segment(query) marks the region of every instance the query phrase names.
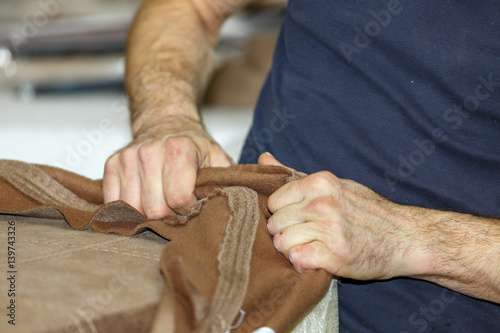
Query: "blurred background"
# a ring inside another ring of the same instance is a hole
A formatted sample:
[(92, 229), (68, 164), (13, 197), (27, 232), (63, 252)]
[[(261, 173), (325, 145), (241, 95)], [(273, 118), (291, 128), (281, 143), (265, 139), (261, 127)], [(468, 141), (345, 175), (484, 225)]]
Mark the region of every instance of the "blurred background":
[[(108, 156), (128, 143), (131, 139), (126, 93), (123, 89), (124, 52), (128, 29), (140, 0), (0, 0), (0, 159), (14, 159), (57, 166), (95, 179), (101, 178), (105, 162)], [(257, 0), (227, 20), (222, 29), (216, 51), (217, 65), (206, 92), (202, 109), (202, 114), (208, 130), (236, 161), (251, 122), (253, 108), (262, 84), (270, 67), (275, 42), (284, 14), (286, 0)]]

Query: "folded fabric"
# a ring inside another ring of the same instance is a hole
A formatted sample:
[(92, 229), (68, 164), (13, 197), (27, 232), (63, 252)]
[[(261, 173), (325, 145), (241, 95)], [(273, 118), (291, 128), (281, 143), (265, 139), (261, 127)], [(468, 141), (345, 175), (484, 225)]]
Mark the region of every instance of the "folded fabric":
[[(196, 183), (195, 194), (199, 201), (185, 216), (174, 216), (159, 220), (148, 220), (139, 212), (124, 202), (103, 203), (102, 184), (100, 180), (94, 181), (67, 171), (43, 165), (34, 165), (16, 161), (0, 160), (0, 213), (43, 218), (64, 218), (73, 229), (82, 230), (90, 227), (95, 231), (105, 233), (112, 232), (129, 236), (148, 229), (171, 241), (163, 248), (160, 261), (165, 285), (152, 328), (152, 332), (251, 332), (262, 327), (268, 327), (279, 333), (288, 330), (327, 292), (332, 276), (323, 270), (307, 271), (302, 274), (296, 273), (287, 259), (275, 249), (266, 227), (266, 221), (270, 214), (267, 208), (267, 198), (282, 185), (301, 176), (284, 168), (274, 166), (240, 165), (224, 168), (208, 168), (200, 170)], [(113, 332), (113, 326), (111, 322), (105, 331)]]

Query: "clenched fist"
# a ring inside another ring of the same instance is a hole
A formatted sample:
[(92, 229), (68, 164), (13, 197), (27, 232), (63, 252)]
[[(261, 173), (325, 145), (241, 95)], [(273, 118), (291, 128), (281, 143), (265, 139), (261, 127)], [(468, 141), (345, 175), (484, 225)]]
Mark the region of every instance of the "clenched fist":
[[(410, 267), (408, 257), (414, 258), (418, 251), (420, 242), (418, 233), (410, 218), (402, 220), (401, 216), (412, 216), (404, 213), (404, 208), (383, 198), (365, 186), (350, 180), (340, 179), (331, 173), (324, 170), (286, 184), (269, 197), (268, 206), (272, 215), (268, 221), (268, 229), (273, 236), (275, 248), (287, 257), (299, 272), (309, 269), (323, 268), (334, 275), (362, 280), (391, 278), (397, 276), (413, 274), (415, 267)], [(259, 164), (268, 164), (281, 165), (270, 154), (262, 154), (259, 159)]]
[(106, 202), (117, 200), (123, 200), (145, 214), (148, 218), (158, 219), (174, 213), (183, 214), (190, 207), (196, 203), (196, 199), (193, 193), (198, 170), (203, 167), (216, 166), (229, 166), (234, 163), (231, 159), (204, 129), (200, 121), (187, 117), (177, 116), (163, 118), (155, 124), (149, 125), (146, 130), (139, 131), (131, 143), (110, 157), (106, 162), (103, 180), (104, 197)]

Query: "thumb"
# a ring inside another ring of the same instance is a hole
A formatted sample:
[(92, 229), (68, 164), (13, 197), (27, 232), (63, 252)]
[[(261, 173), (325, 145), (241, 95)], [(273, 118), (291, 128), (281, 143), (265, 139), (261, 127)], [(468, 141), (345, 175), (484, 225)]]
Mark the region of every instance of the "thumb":
[(258, 163), (258, 164), (263, 165), (272, 165), (285, 167), (287, 169), (291, 171), (296, 171), (295, 169), (288, 167), (279, 162), (275, 157), (268, 152), (265, 152), (259, 156)]
[(283, 166), (284, 168), (284, 165), (278, 161), (275, 157), (268, 152), (265, 152), (259, 156), (258, 163), (258, 164), (265, 165), (270, 165)]

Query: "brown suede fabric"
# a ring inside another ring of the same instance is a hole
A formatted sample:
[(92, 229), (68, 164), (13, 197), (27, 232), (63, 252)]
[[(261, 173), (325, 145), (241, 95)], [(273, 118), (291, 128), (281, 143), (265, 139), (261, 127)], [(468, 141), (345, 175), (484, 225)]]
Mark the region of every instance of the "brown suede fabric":
[[(266, 226), (266, 220), (270, 215), (267, 208), (267, 197), (288, 181), (299, 176), (282, 167), (253, 165), (239, 165), (227, 168), (209, 168), (200, 170), (196, 184), (195, 194), (200, 201), (185, 217), (170, 217), (163, 220), (148, 220), (131, 206), (119, 201), (103, 205), (102, 181), (93, 181), (60, 169), (14, 161), (0, 160), (0, 213), (23, 216), (57, 219), (64, 218), (73, 229), (81, 230), (91, 227), (94, 231), (132, 236), (148, 229), (171, 241), (163, 249), (160, 262), (165, 284), (159, 304), (136, 310), (141, 313), (156, 311), (151, 328), (153, 332), (223, 332), (229, 329), (233, 332), (250, 332), (264, 325), (282, 333), (291, 327), (326, 293), (332, 277), (323, 270), (308, 271), (303, 274), (296, 273), (286, 258), (275, 250)], [(98, 321), (99, 332), (114, 332), (115, 322), (121, 318), (118, 313)]]

